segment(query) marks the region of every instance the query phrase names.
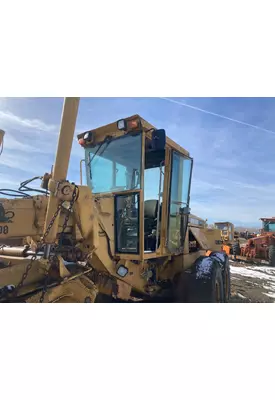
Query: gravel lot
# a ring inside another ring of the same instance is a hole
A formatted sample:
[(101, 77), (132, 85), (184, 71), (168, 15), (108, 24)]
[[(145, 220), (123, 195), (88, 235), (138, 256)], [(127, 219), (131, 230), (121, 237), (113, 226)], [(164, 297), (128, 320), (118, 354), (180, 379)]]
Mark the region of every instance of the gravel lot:
[(266, 266), (252, 265), (242, 262), (230, 261), (231, 279), (231, 290), (232, 302), (266, 303), (275, 303), (275, 268)]

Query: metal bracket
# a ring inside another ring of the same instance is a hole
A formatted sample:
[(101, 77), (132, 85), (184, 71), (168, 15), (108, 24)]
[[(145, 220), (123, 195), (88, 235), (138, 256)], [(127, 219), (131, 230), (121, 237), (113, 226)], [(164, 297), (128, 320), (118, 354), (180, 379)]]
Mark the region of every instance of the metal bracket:
[(68, 181), (54, 181), (53, 179), (49, 179), (48, 188), (49, 191), (56, 197), (63, 201), (71, 201), (74, 189), (74, 185), (72, 184)]

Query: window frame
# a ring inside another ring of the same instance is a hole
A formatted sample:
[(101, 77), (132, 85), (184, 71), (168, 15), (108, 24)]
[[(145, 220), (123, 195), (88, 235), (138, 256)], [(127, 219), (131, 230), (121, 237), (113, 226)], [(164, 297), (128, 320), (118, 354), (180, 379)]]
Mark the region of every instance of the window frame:
[[(127, 192), (132, 191), (140, 190), (142, 187), (142, 182), (141, 178), (143, 165), (142, 157), (143, 151), (142, 147), (143, 139), (143, 131), (133, 133), (128, 133), (122, 136), (116, 137), (112, 137), (111, 142), (116, 142), (114, 141), (122, 140), (126, 137), (139, 137), (141, 150), (140, 152), (139, 175), (140, 173), (139, 180), (139, 188), (133, 188), (121, 190), (121, 189), (116, 190), (100, 191), (94, 191), (92, 188), (92, 169), (91, 158), (96, 154), (92, 152), (91, 149), (102, 145), (104, 146), (104, 141), (96, 144), (96, 146), (91, 147), (87, 147), (85, 150), (86, 176), (86, 181), (87, 185), (91, 190), (93, 194), (98, 195), (102, 194), (105, 195), (115, 193)], [(119, 162), (118, 161), (114, 161), (110, 159), (107, 158), (104, 158), (114, 164)], [(113, 180), (114, 171), (112, 166), (111, 174), (112, 173), (111, 179)], [(127, 168), (128, 167), (121, 164), (120, 165)], [(100, 157), (103, 159), (104, 157)], [(96, 155), (99, 156), (101, 155)]]
[[(170, 220), (171, 212), (170, 214), (171, 208), (172, 186), (173, 172), (174, 156), (175, 154), (180, 157), (184, 159), (190, 160), (191, 164), (190, 171), (190, 175), (189, 182), (187, 199), (186, 208), (189, 208), (190, 202), (190, 195), (192, 178), (193, 168), (193, 158), (186, 155), (178, 152), (177, 150), (171, 149), (170, 156), (170, 173), (169, 184), (168, 203), (167, 224), (167, 248), (170, 250), (169, 244), (170, 240)], [(180, 248), (178, 248), (174, 250), (176, 251)], [(181, 204), (186, 204), (182, 202)], [(184, 237), (183, 240), (185, 239)]]
[[(140, 253), (140, 206), (141, 192), (139, 191), (132, 191), (128, 193), (123, 193), (115, 194), (114, 197), (114, 226), (115, 248), (115, 253), (118, 254), (128, 254), (139, 255)], [(137, 205), (138, 203), (137, 212), (137, 251), (123, 251), (119, 250), (118, 245), (118, 235), (117, 233), (118, 225), (117, 206), (118, 198), (124, 197), (128, 197), (130, 196), (137, 196)]]

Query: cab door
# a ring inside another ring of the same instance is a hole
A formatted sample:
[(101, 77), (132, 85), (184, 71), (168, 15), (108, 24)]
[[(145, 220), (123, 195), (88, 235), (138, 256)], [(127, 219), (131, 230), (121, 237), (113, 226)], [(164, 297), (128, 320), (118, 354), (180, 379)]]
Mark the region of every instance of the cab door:
[(170, 188), (168, 211), (168, 249), (173, 253), (182, 252), (187, 228), (190, 211), (189, 206), (192, 170), (193, 164), (193, 159), (172, 150), (171, 163)]

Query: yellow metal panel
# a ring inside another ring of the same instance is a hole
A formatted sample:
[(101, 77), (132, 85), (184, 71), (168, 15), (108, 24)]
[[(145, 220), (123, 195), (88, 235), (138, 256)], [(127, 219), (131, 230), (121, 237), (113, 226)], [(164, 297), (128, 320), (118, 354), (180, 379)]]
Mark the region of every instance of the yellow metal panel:
[(193, 234), (195, 238), (199, 243), (203, 250), (208, 250), (210, 247), (207, 238), (204, 233), (200, 228), (190, 227), (190, 229)]

